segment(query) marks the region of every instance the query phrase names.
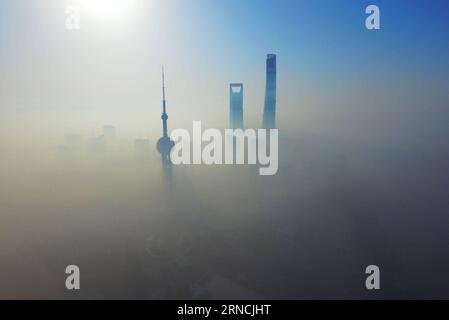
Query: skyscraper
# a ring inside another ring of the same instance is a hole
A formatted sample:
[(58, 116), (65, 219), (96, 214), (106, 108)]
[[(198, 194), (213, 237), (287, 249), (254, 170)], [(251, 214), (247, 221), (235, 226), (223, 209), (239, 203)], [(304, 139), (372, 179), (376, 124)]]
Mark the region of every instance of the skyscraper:
[(230, 125), (232, 129), (243, 129), (244, 124), (243, 115), (243, 83), (231, 83), (230, 86)]
[(170, 156), (171, 150), (175, 144), (168, 135), (168, 116), (166, 110), (165, 84), (165, 77), (164, 70), (162, 70), (162, 87), (163, 101), (162, 105), (163, 107), (163, 111), (161, 119), (162, 119), (163, 131), (163, 136), (158, 140), (157, 145), (157, 151), (161, 154), (162, 160), (162, 164), (165, 177), (170, 181), (172, 176), (172, 164)]
[(263, 129), (274, 129), (276, 126), (276, 87), (277, 77), (276, 54), (268, 54), (266, 64), (266, 91), (264, 108), (263, 125)]

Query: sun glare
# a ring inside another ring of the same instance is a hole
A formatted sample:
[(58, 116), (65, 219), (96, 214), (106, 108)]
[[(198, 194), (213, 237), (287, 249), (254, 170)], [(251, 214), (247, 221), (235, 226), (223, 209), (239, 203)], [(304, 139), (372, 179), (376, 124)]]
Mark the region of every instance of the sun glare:
[(127, 15), (134, 5), (136, 0), (80, 0), (82, 5), (85, 10), (96, 16), (103, 18), (119, 18)]

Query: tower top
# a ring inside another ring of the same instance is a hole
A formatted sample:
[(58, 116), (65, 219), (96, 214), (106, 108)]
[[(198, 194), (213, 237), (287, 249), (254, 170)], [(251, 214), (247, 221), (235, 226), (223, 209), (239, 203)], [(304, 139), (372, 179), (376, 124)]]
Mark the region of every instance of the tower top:
[(167, 117), (166, 108), (166, 95), (165, 88), (165, 75), (164, 66), (162, 66), (162, 85), (163, 105), (163, 118), (166, 117)]
[(163, 101), (166, 101), (165, 90), (165, 75), (164, 66), (162, 66), (162, 85), (163, 97)]

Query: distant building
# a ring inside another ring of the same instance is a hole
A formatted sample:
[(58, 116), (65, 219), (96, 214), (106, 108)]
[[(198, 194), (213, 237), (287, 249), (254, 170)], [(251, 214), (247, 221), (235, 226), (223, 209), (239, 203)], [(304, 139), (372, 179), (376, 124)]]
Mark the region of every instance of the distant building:
[(106, 150), (107, 144), (105, 140), (103, 135), (98, 137), (89, 139), (87, 142), (87, 147), (89, 151), (98, 152), (102, 152)]
[(272, 129), (276, 128), (276, 115), (277, 83), (277, 63), (275, 54), (268, 54), (266, 64), (266, 89), (264, 110), (263, 121), (263, 129)]
[(230, 86), (230, 127), (233, 129), (243, 129), (244, 125), (243, 112), (243, 99), (244, 87), (242, 83), (231, 83)]
[(115, 140), (116, 138), (116, 127), (108, 125), (107, 125), (103, 127), (103, 136), (106, 140), (111, 141)]
[(106, 125), (103, 128), (103, 134), (97, 137), (89, 139), (87, 143), (88, 149), (92, 151), (98, 152), (102, 152), (105, 151), (116, 142), (117, 134), (116, 126)]

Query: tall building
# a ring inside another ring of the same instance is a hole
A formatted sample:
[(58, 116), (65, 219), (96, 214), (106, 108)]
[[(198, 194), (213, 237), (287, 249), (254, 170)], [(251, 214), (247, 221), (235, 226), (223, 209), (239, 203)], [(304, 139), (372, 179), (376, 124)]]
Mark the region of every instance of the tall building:
[(263, 129), (272, 129), (276, 128), (276, 97), (277, 77), (276, 54), (268, 54), (266, 64), (266, 90), (264, 110), (263, 123)]
[(243, 93), (244, 91), (242, 83), (231, 83), (230, 86), (230, 127), (233, 129), (243, 129), (244, 124), (243, 115)]
[(157, 145), (157, 151), (161, 154), (162, 160), (162, 164), (165, 177), (170, 181), (172, 177), (172, 164), (170, 156), (171, 151), (175, 144), (170, 138), (168, 134), (168, 116), (166, 108), (165, 85), (165, 77), (164, 70), (162, 70), (162, 88), (163, 100), (162, 104), (163, 108), (163, 112), (161, 117), (162, 121), (163, 129), (163, 136), (158, 140)]

